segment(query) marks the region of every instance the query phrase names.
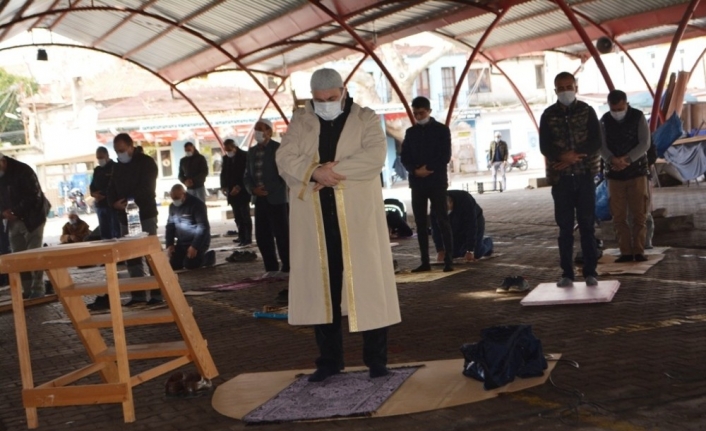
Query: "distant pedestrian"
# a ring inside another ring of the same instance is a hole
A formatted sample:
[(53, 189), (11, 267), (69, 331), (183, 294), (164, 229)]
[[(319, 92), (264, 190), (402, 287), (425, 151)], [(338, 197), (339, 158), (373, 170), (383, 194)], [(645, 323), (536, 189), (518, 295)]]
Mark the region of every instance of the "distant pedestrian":
[(502, 139), (502, 135), (500, 132), (496, 132), (494, 140), (491, 142), (489, 152), (489, 157), (493, 174), (493, 190), (497, 190), (497, 178), (498, 172), (500, 172), (502, 181), (501, 190), (507, 190), (506, 173), (508, 154), (508, 144)]

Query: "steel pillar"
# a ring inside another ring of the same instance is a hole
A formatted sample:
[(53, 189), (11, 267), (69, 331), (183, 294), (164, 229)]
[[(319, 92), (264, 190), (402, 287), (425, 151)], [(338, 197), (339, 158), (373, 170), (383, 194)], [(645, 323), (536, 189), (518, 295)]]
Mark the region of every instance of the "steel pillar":
[(611, 78), (601, 58), (599, 53), (593, 44), (593, 43), (571, 8), (567, 4), (565, 0), (553, 0), (565, 14), (576, 31), (580, 36), (597, 65), (610, 91), (615, 89)]
[(377, 64), (388, 80), (393, 89), (399, 97), (401, 102), (404, 106), (410, 120), (414, 125), (414, 117), (411, 109), (404, 95), (401, 91), (395, 80), (379, 57), (375, 53), (373, 48), (343, 19), (324, 5), (322, 4), (320, 0), (308, 0), (328, 15), (350, 34), (365, 51)]
[(700, 2), (700, 0), (691, 0), (685, 11), (681, 21), (675, 33), (661, 72), (654, 98), (651, 116), (650, 119), (650, 129), (653, 133), (656, 128), (659, 114), (662, 95), (673, 57), (677, 47), (683, 36), (689, 21), (694, 11)]
[(511, 7), (506, 7), (499, 13), (497, 15), (493, 21), (484, 32), (469, 57), (459, 78), (450, 102), (447, 113), (446, 125), (450, 126), (451, 121), (457, 100), (459, 94), (471, 65), (480, 51), (486, 39), (502, 19), (510, 8)]
[(605, 36), (610, 38), (613, 42), (623, 53), (629, 60), (633, 65), (637, 71), (639, 73), (652, 97), (654, 97), (654, 91), (646, 77), (637, 63), (626, 48), (606, 29), (601, 25), (585, 14), (577, 10), (572, 9), (576, 15), (588, 22), (602, 32)]
[(343, 85), (346, 86), (355, 74), (359, 68), (365, 61), (365, 60), (370, 56), (366, 53), (361, 59), (354, 67), (349, 74), (345, 79)]
[[(204, 121), (213, 133), (222, 148), (224, 147), (221, 139), (214, 127), (210, 123), (205, 115), (189, 97), (168, 80), (156, 72), (143, 65), (140, 63), (130, 59), (122, 59), (133, 64), (150, 73), (165, 83), (171, 90), (175, 91), (189, 103)], [(30, 47), (55, 46), (69, 48), (73, 48), (89, 50), (106, 54), (119, 58), (122, 58), (119, 54), (93, 47), (62, 43), (36, 44), (28, 44), (18, 45), (0, 48), (0, 52), (7, 51), (14, 49)]]
[[(287, 125), (289, 120), (282, 110), (278, 103), (274, 100), (267, 89), (247, 67), (240, 61), (217, 43), (187, 26), (180, 26), (179, 22), (160, 15), (150, 13), (143, 10), (119, 7), (107, 6), (85, 6), (76, 8), (71, 7), (67, 8), (46, 11), (14, 19), (10, 22), (4, 24), (0, 24), (0, 30), (4, 30), (4, 35), (14, 24), (28, 20), (53, 15), (63, 14), (71, 12), (83, 12), (98, 11), (117, 12), (145, 16), (167, 24), (173, 27), (178, 27), (183, 31), (211, 46), (233, 62), (240, 68), (247, 73), (256, 84), (268, 97), (282, 117)], [(2, 35), (0, 35), (0, 41), (2, 41)]]

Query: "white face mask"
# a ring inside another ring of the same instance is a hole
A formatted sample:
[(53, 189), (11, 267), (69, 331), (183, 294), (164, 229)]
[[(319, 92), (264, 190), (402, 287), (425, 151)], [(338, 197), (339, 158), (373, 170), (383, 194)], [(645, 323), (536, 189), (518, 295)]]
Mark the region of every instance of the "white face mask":
[(186, 151), (185, 153), (186, 157), (190, 157), (193, 156), (194, 152), (193, 154), (193, 151)]
[(627, 113), (627, 111), (610, 111), (611, 116), (617, 121), (622, 121), (625, 117)]
[(117, 153), (117, 157), (119, 162), (124, 163), (128, 163), (130, 162), (132, 158), (128, 153), (127, 151), (125, 152), (121, 152)]
[(264, 132), (260, 131), (254, 131), (254, 138), (257, 143), (263, 143), (265, 140)]
[(347, 92), (343, 91), (340, 99), (335, 101), (325, 102), (320, 102), (314, 101), (314, 108), (316, 115), (323, 119), (327, 121), (332, 121), (343, 113), (342, 104), (346, 93)]
[(429, 123), (431, 117), (427, 116), (429, 117), (423, 118), (425, 119), (417, 120), (418, 125), (419, 124), (424, 125), (428, 123)]
[(576, 95), (575, 91), (563, 91), (565, 92), (558, 93), (557, 96), (558, 100), (562, 105), (567, 106), (568, 106), (573, 103), (576, 99)]
[(180, 207), (185, 202), (182, 200), (175, 200), (174, 199), (173, 204), (175, 207)]
[(107, 164), (107, 160), (105, 159), (98, 159), (98, 162), (99, 166), (103, 167)]
[(230, 151), (226, 152), (226, 153), (229, 158), (231, 158), (235, 157), (236, 153), (236, 151)]

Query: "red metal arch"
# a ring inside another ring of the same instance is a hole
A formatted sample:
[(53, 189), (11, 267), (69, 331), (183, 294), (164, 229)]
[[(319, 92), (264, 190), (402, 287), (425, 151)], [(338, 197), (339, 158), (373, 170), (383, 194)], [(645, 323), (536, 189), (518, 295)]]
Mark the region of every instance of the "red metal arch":
[(334, 20), (345, 30), (351, 35), (363, 49), (377, 64), (400, 99), (401, 102), (404, 106), (408, 116), (411, 122), (414, 123), (414, 117), (411, 109), (404, 95), (397, 84), (395, 80), (379, 57), (375, 54), (374, 50), (351, 26), (347, 24), (345, 20), (320, 2), (320, 0), (308, 0), (328, 15)]
[[(494, 60), (482, 52), (478, 53), (483, 57), (499, 71), (506, 79), (533, 123), (539, 133), (539, 127), (534, 114), (526, 99), (514, 82)], [(473, 50), (475, 48), (467, 43), (456, 39), (437, 30), (434, 33)]]
[(364, 62), (368, 59), (369, 55), (366, 53), (361, 59), (354, 67), (344, 81), (344, 86), (346, 86), (355, 74), (356, 72)]
[(449, 126), (451, 122), (457, 99), (471, 65), (477, 56), (486, 40), (489, 35), (502, 19), (510, 8), (511, 7), (506, 7), (499, 13), (498, 13), (493, 21), (484, 32), (478, 43), (474, 48), (466, 63), (457, 83), (448, 108), (446, 121), (446, 125)]
[(676, 49), (684, 34), (689, 21), (700, 2), (700, 0), (691, 0), (674, 35), (671, 45), (664, 63), (658, 83), (654, 98), (651, 116), (650, 119), (650, 130), (653, 131), (656, 129), (658, 120), (662, 95), (671, 63)]
[[(216, 42), (204, 36), (199, 32), (163, 16), (155, 14), (142, 10), (122, 7), (104, 6), (85, 6), (76, 8), (72, 7), (45, 11), (21, 17), (17, 17), (8, 23), (0, 24), (0, 30), (6, 30), (2, 33), (7, 33), (14, 24), (25, 21), (52, 15), (60, 15), (68, 13), (81, 12), (99, 12), (104, 11), (126, 13), (134, 15), (139, 15), (151, 18), (177, 28), (195, 37), (209, 45), (220, 52), (248, 74), (260, 89), (265, 93), (281, 115), (287, 125), (289, 120), (267, 89), (245, 65)], [(160, 75), (160, 79), (167, 79)]]
[(221, 139), (214, 127), (210, 123), (205, 115), (191, 99), (174, 84), (156, 72), (136, 61), (129, 59), (122, 59), (120, 55), (112, 52), (93, 47), (73, 44), (59, 43), (39, 44), (33, 43), (0, 48), (0, 52), (21, 48), (34, 47), (53, 46), (82, 49), (98, 52), (116, 57), (135, 65), (152, 74), (164, 82), (171, 90), (175, 91), (188, 102), (205, 122), (216, 138), (223, 149), (223, 144)]

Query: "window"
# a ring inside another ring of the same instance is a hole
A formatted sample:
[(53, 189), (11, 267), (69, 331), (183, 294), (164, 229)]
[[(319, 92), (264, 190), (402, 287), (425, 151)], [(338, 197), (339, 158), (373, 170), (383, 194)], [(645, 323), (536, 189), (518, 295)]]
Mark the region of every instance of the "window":
[(545, 69), (543, 64), (538, 64), (534, 66), (536, 67), (535, 68), (536, 88), (539, 89), (545, 89)]
[(470, 91), (480, 93), (487, 93), (491, 92), (490, 77), (488, 69), (470, 69), (468, 73), (468, 83)]
[(162, 149), (159, 153), (160, 157), (159, 164), (161, 166), (162, 174), (163, 178), (173, 177), (174, 175), (171, 151), (170, 149)]
[(422, 71), (417, 78), (416, 83), (416, 90), (417, 96), (422, 96), (428, 98), (430, 98), (429, 68), (422, 70)]
[(450, 102), (456, 86), (455, 69), (454, 67), (441, 67), (442, 77), (442, 88), (444, 104), (445, 108), (449, 106)]

